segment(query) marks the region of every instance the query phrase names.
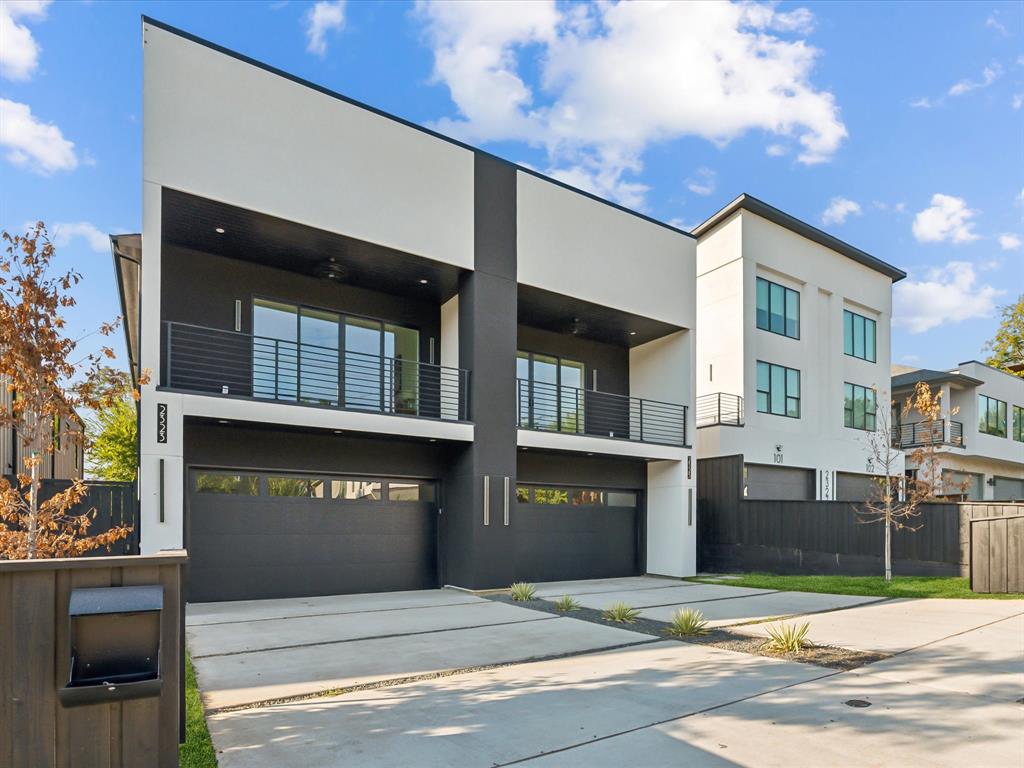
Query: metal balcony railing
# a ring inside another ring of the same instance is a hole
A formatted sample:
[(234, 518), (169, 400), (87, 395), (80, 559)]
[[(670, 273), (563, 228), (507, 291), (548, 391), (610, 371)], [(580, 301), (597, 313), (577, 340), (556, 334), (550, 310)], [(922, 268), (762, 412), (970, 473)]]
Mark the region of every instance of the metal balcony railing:
[(697, 398), (695, 411), (697, 428), (708, 426), (723, 425), (742, 426), (744, 422), (744, 404), (742, 396), (719, 392), (704, 395)]
[(468, 371), (398, 358), (385, 357), (174, 322), (166, 323), (164, 384), (172, 389), (332, 407), (343, 409), (451, 420), (467, 420)]
[(520, 428), (595, 436), (669, 445), (688, 446), (686, 427), (686, 406), (682, 405), (522, 379), (517, 379), (518, 424)]
[(932, 422), (922, 422), (898, 425), (893, 430), (893, 446), (899, 448), (915, 448), (933, 445), (945, 445), (964, 448), (963, 427), (961, 422), (943, 419)]

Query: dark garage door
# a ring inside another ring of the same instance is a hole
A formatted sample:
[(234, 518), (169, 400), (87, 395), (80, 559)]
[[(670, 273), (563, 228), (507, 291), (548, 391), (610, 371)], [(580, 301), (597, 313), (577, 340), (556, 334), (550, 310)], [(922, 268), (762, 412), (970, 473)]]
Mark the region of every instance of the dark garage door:
[(434, 482), (361, 477), (334, 477), (195, 469), (189, 473), (188, 598), (192, 602), (289, 597), (432, 588), (438, 586), (436, 489)]
[(517, 579), (534, 582), (617, 577), (637, 575), (639, 569), (638, 548), (639, 493), (634, 491), (522, 485), (517, 487), (517, 503), (513, 511), (517, 561)]

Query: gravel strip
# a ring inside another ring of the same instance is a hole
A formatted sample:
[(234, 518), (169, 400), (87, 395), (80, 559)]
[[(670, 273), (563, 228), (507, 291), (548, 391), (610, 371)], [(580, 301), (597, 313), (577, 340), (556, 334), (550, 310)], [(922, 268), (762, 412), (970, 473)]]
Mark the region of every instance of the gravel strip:
[[(486, 599), (543, 612), (651, 635), (659, 638), (712, 646), (720, 649), (810, 664), (833, 669), (850, 670), (888, 658), (893, 654), (871, 653), (832, 646), (812, 645), (797, 653), (779, 653), (767, 649), (763, 639), (737, 633), (722, 628), (709, 630), (705, 635), (678, 638), (665, 635), (668, 623), (641, 617), (629, 625), (602, 619), (602, 611), (584, 607), (568, 612), (559, 612), (552, 601), (540, 598), (528, 601), (514, 601), (508, 593), (485, 595)], [(759, 621), (755, 623), (773, 623), (770, 621)], [(786, 621), (798, 621), (798, 617)]]

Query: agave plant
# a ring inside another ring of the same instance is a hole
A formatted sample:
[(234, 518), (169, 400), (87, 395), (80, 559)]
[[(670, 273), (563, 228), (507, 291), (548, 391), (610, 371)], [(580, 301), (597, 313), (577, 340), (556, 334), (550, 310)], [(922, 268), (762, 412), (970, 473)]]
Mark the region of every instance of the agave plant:
[(522, 582), (518, 582), (511, 585), (511, 596), (514, 601), (526, 601), (533, 600), (536, 594), (536, 590), (533, 584)]
[(782, 623), (767, 626), (766, 630), (769, 637), (765, 644), (766, 648), (773, 651), (787, 653), (797, 653), (812, 644), (807, 639), (809, 628), (809, 623), (805, 622), (799, 625)]
[(568, 595), (564, 595), (553, 602), (555, 609), (560, 612), (567, 612), (579, 610), (581, 606), (580, 602)]
[(623, 602), (616, 602), (602, 612), (602, 618), (608, 621), (630, 624), (635, 622), (640, 614), (640, 610), (632, 607)]
[(708, 633), (707, 622), (700, 610), (687, 608), (676, 610), (671, 616), (668, 627), (664, 630), (665, 634), (675, 637), (680, 637), (702, 635)]

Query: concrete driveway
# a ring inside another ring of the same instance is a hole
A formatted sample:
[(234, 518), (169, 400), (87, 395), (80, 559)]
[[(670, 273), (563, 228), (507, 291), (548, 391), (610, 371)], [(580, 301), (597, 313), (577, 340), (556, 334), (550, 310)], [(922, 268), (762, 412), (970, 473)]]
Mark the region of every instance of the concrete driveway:
[[(642, 760), (648, 766), (966, 765), (1017, 766), (1024, 760), (1024, 629), (1024, 601), (896, 601), (749, 590), (644, 577), (537, 586), (547, 600), (569, 593), (593, 608), (622, 600), (656, 619), (682, 605), (697, 607), (717, 623), (750, 633), (764, 628), (743, 622), (807, 613), (814, 641), (854, 638), (852, 627), (871, 625), (866, 650), (899, 648), (898, 656), (849, 672), (684, 643), (492, 601), (452, 590), (189, 606), (187, 633), (221, 766), (491, 766), (522, 762), (544, 766), (618, 766)], [(870, 703), (868, 707), (847, 706), (853, 698)]]

